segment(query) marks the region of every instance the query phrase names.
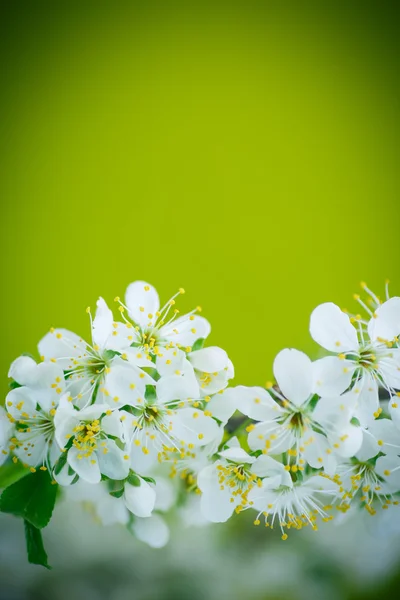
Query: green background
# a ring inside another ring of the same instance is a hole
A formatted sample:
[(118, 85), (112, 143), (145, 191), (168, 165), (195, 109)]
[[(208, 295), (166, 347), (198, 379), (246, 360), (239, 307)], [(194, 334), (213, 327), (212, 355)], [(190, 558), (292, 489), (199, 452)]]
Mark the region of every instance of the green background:
[[(236, 366), (236, 383), (261, 384), (271, 378), (273, 356), (285, 346), (300, 347), (316, 357), (319, 350), (308, 335), (309, 314), (318, 303), (331, 300), (351, 310), (360, 279), (382, 295), (385, 278), (393, 280), (392, 293), (399, 293), (398, 265), (400, 245), (399, 230), (399, 21), (396, 2), (252, 2), (124, 2), (2, 1), (0, 11), (0, 187), (1, 209), (0, 256), (2, 273), (0, 366), (2, 400), (6, 394), (8, 364), (22, 352), (35, 352), (37, 342), (51, 326), (65, 326), (87, 337), (90, 328), (85, 310), (101, 294), (110, 302), (138, 277), (152, 282), (166, 301), (181, 285), (188, 293), (179, 299), (181, 311), (200, 304), (213, 329), (209, 342), (225, 347)], [(400, 556), (397, 542), (386, 559), (366, 527), (333, 529), (319, 542), (294, 534), (284, 545), (238, 519), (222, 527), (186, 533), (179, 520), (170, 545), (158, 554), (131, 540), (117, 528), (104, 531), (70, 512), (55, 519), (45, 536), (56, 568), (52, 575), (26, 565), (22, 533), (12, 519), (3, 518), (0, 550), (5, 599), (20, 590), (21, 598), (58, 600), (73, 596), (92, 598), (92, 585), (98, 585), (95, 598), (110, 598), (117, 583), (127, 585), (117, 598), (154, 599), (204, 599), (206, 581), (220, 600), (279, 598), (296, 599), (323, 597), (329, 600), (386, 597), (399, 586), (390, 573)], [(377, 555), (364, 565), (350, 542)], [(276, 571), (283, 587), (275, 594), (268, 579)], [(293, 580), (284, 592), (289, 573)], [(250, 587), (258, 580), (259, 592)]]
[(88, 336), (86, 309), (100, 294), (110, 301), (138, 277), (152, 282), (166, 300), (182, 285), (188, 292), (180, 304), (182, 310), (201, 304), (214, 329), (209, 342), (226, 347), (236, 367), (236, 383), (259, 384), (270, 378), (273, 357), (282, 347), (295, 346), (316, 353), (307, 333), (310, 311), (321, 301), (331, 300), (349, 308), (361, 278), (381, 294), (385, 278), (396, 279), (400, 244), (398, 233), (400, 212), (398, 200), (399, 127), (396, 28), (391, 3), (265, 3), (249, 2), (172, 4), (163, 2), (53, 3), (3, 2), (2, 26), (1, 153), (1, 239), (3, 336), (1, 346), (2, 390), (6, 391), (6, 372), (10, 361), (23, 351), (35, 352), (36, 343), (50, 326), (64, 326)]

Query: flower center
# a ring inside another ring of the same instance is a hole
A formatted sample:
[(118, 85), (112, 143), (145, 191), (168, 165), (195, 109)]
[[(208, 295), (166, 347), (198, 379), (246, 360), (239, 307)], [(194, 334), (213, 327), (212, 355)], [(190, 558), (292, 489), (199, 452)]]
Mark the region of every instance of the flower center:
[(236, 508), (236, 512), (240, 512), (248, 503), (248, 494), (257, 482), (261, 482), (254, 473), (251, 473), (248, 466), (228, 463), (229, 464), (221, 464), (217, 466), (218, 476), (218, 480), (221, 490), (228, 488), (230, 492), (231, 496), (230, 500), (232, 503), (239, 499), (241, 501)]
[(89, 457), (98, 447), (97, 441), (101, 430), (99, 420), (95, 420), (91, 422), (81, 423), (74, 428), (75, 437), (73, 443), (74, 447), (81, 451), (77, 458)]

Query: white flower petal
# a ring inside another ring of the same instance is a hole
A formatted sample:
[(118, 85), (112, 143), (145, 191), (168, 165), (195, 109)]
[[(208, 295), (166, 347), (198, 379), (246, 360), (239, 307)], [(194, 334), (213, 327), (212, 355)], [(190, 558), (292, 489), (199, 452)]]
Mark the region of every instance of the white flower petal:
[(177, 440), (182, 441), (188, 444), (194, 444), (198, 446), (203, 446), (213, 441), (219, 435), (220, 431), (218, 424), (211, 416), (205, 416), (201, 410), (189, 408), (184, 408), (176, 411), (169, 419), (171, 427), (170, 432)]
[(156, 358), (156, 369), (161, 377), (174, 375), (178, 371), (182, 373), (191, 369), (191, 367), (187, 360), (184, 352), (176, 348), (161, 348)]
[(390, 399), (389, 406), (389, 412), (392, 419), (399, 431), (400, 429), (400, 400), (399, 396), (396, 395)]
[(160, 338), (171, 341), (175, 344), (179, 344), (186, 347), (191, 347), (195, 341), (201, 338), (206, 339), (210, 333), (211, 329), (209, 322), (201, 316), (193, 315), (189, 318), (186, 315), (174, 320), (171, 324), (163, 326), (159, 331)]
[(153, 286), (143, 281), (135, 281), (128, 286), (125, 297), (126, 305), (130, 316), (134, 322), (144, 329), (146, 329), (150, 322), (153, 326), (157, 319), (156, 313), (159, 311), (160, 305), (158, 293)]
[(392, 492), (396, 492), (400, 491), (400, 458), (397, 456), (382, 456), (377, 459), (376, 463), (375, 468), (376, 473), (386, 481), (388, 485)]
[(65, 329), (56, 328), (58, 329), (53, 329), (42, 338), (38, 345), (39, 354), (47, 361), (53, 359), (57, 359), (57, 363), (65, 370), (72, 369), (71, 358), (77, 358), (86, 352), (86, 342), (74, 333)]
[(146, 385), (155, 385), (156, 382), (146, 373), (140, 368), (121, 360), (116, 360), (110, 368), (109, 372), (106, 376), (104, 384), (104, 389), (106, 390), (105, 401), (113, 408), (119, 408), (125, 405), (137, 406), (143, 403)]
[(92, 326), (92, 334), (93, 342), (101, 348), (107, 347), (107, 342), (112, 334), (113, 328), (113, 314), (102, 297), (100, 297), (97, 302), (97, 308), (94, 320)]
[(351, 323), (349, 317), (335, 304), (329, 302), (320, 305), (313, 310), (310, 321), (310, 333), (314, 340), (324, 348), (332, 352), (338, 353), (349, 352), (357, 350), (359, 346), (357, 332)]
[(389, 419), (379, 419), (371, 423), (369, 427), (369, 431), (377, 441), (377, 446), (379, 447), (379, 451), (389, 455), (398, 455), (400, 452), (400, 432), (394, 423)]
[(201, 349), (188, 354), (188, 358), (194, 368), (199, 371), (207, 373), (219, 372), (229, 366), (230, 361), (226, 352), (221, 348), (213, 346)]
[(379, 306), (375, 312), (375, 316), (368, 322), (368, 332), (372, 340), (376, 340), (380, 339), (390, 341), (400, 334), (400, 297), (393, 297)]
[(241, 410), (241, 393), (238, 387), (234, 388), (228, 388), (219, 393), (215, 394), (207, 404), (207, 408), (212, 414), (216, 418), (224, 424), (227, 422), (237, 409)]
[(219, 462), (206, 467), (199, 473), (197, 481), (198, 486), (202, 493), (200, 504), (202, 514), (206, 520), (213, 522), (226, 522), (232, 514), (235, 507), (240, 501), (240, 495), (236, 496), (236, 502), (231, 502), (231, 493), (227, 485), (221, 491), (216, 468)]
[(156, 487), (156, 494), (155, 509), (163, 512), (167, 512), (175, 503), (177, 495), (177, 489), (170, 479), (165, 479), (167, 478), (157, 476)]
[(37, 364), (31, 357), (25, 356), (19, 356), (11, 365), (7, 376), (17, 381), (21, 385), (28, 385), (35, 384), (37, 379)]
[(355, 455), (360, 451), (363, 441), (363, 432), (362, 428), (349, 423), (347, 426), (343, 427), (339, 435), (329, 435), (329, 440), (334, 447), (338, 455), (342, 457), (350, 457)]
[(357, 459), (362, 462), (365, 462), (374, 457), (379, 453), (379, 447), (375, 438), (369, 431), (363, 430), (363, 437), (361, 446), (359, 450), (357, 451), (356, 456)]
[(231, 447), (224, 450), (219, 453), (220, 456), (230, 461), (240, 464), (251, 464), (257, 459), (251, 456), (243, 449), (239, 447)]
[(36, 435), (33, 440), (29, 433), (19, 432), (16, 437), (21, 441), (21, 445), (15, 448), (14, 453), (22, 462), (35, 467), (46, 462), (48, 447), (45, 436), (43, 435)]
[(155, 505), (156, 493), (153, 487), (141, 478), (140, 486), (134, 486), (126, 482), (124, 492), (124, 498), (127, 508), (136, 516), (144, 518), (150, 517)]
[(101, 473), (105, 475), (111, 479), (120, 480), (124, 479), (128, 476), (130, 464), (129, 463), (129, 457), (126, 453), (126, 451), (121, 450), (117, 445), (114, 440), (106, 439), (99, 443), (100, 446), (96, 452)]
[(305, 444), (304, 453), (304, 458), (311, 467), (318, 469), (324, 467), (325, 472), (331, 475), (334, 474), (336, 466), (336, 461), (329, 442), (327, 438), (321, 434), (314, 432), (310, 438), (310, 443)]
[(139, 334), (133, 326), (129, 324), (122, 323), (117, 321), (112, 323), (112, 331), (107, 341), (107, 349), (113, 349), (111, 350), (121, 351), (132, 352), (136, 350), (136, 348), (131, 348), (132, 343), (139, 343), (140, 338)]
[(165, 546), (169, 540), (169, 529), (164, 520), (158, 515), (155, 514), (150, 517), (145, 519), (136, 519), (132, 525), (132, 529), (136, 537), (141, 541), (153, 548), (160, 548)]
[(164, 404), (173, 400), (182, 400), (199, 398), (199, 386), (193, 372), (188, 371), (181, 375), (174, 375), (161, 377), (161, 379), (156, 383), (157, 397), (160, 403)]
[(285, 466), (280, 462), (268, 456), (264, 455), (260, 455), (253, 464), (251, 469), (253, 473), (260, 477), (265, 477), (272, 478), (278, 476), (280, 477), (280, 481), (278, 481), (276, 487), (283, 485), (288, 487), (292, 487), (292, 480), (289, 472), (285, 470)]
[[(259, 421), (269, 421), (276, 418), (283, 413), (282, 409), (265, 389), (258, 387), (237, 386), (233, 388), (229, 388), (221, 394), (214, 396), (208, 406), (213, 415), (218, 418), (218, 404), (222, 404), (225, 398), (241, 412), (252, 419)], [(216, 413), (213, 407), (215, 404), (217, 411)]]
[(313, 383), (312, 362), (306, 354), (295, 349), (284, 349), (276, 356), (273, 367), (274, 374), (278, 384), (284, 396), (297, 406), (299, 406), (309, 398), (313, 391)]
[(124, 436), (123, 432), (124, 432), (123, 426), (121, 420), (122, 413), (118, 410), (114, 410), (111, 414), (107, 414), (102, 418), (101, 423), (101, 427), (104, 433), (120, 439), (121, 441)]
[[(131, 458), (131, 467), (134, 471), (143, 475), (151, 475), (155, 467), (158, 463), (158, 448), (151, 440), (147, 441), (147, 446), (138, 446), (133, 443), (131, 445), (129, 453)], [(143, 447), (147, 447), (148, 453), (143, 453)]]
[(12, 389), (7, 396), (5, 405), (9, 413), (17, 420), (24, 419), (23, 413), (32, 417), (37, 414), (36, 411), (36, 404), (34, 396), (30, 388), (23, 386), (23, 387)]
[(351, 361), (341, 359), (335, 356), (328, 356), (313, 362), (313, 366), (314, 392), (321, 396), (334, 396), (339, 395), (350, 387), (355, 366)]
[(206, 374), (198, 371), (196, 373), (200, 388), (201, 395), (204, 397), (213, 395), (226, 388), (230, 379), (234, 377), (234, 370), (233, 365), (230, 360), (227, 367), (221, 371)]
[(363, 427), (367, 427), (375, 419), (374, 414), (379, 407), (379, 399), (378, 386), (376, 380), (371, 377), (364, 376), (363, 380), (359, 383), (358, 387), (360, 388), (358, 399), (358, 404), (355, 415), (359, 420)]
[(267, 449), (268, 453), (273, 455), (284, 452), (293, 447), (295, 440), (292, 430), (274, 421), (271, 423), (259, 423), (252, 429), (248, 435), (248, 441), (249, 447), (253, 450), (260, 450)]
[(68, 451), (67, 459), (68, 463), (71, 467), (81, 478), (89, 483), (94, 484), (99, 483), (101, 479), (101, 475), (97, 458), (96, 453), (92, 453), (90, 457), (85, 457), (83, 453), (79, 451), (76, 447), (72, 446)]

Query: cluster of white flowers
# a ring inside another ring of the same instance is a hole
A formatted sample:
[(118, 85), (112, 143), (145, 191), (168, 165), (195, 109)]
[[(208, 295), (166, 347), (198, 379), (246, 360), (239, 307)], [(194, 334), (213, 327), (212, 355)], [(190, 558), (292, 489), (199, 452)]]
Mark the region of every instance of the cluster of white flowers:
[[(383, 302), (362, 283), (366, 298), (355, 297), (366, 315), (349, 314), (330, 302), (318, 306), (311, 315), (310, 332), (314, 340), (331, 354), (313, 362), (301, 351), (286, 348), (276, 356), (273, 367), (275, 380), (262, 387), (227, 387), (235, 372), (227, 353), (219, 347), (203, 347), (211, 326), (199, 313), (200, 307), (181, 317), (175, 299), (184, 292), (183, 288), (161, 308), (157, 291), (147, 282), (136, 281), (127, 288), (124, 304), (117, 296), (119, 321), (101, 297), (93, 318), (88, 307), (91, 326), (90, 342), (65, 329), (52, 329), (39, 343), (40, 364), (29, 356), (20, 356), (9, 368), (13, 386), (0, 413), (0, 464), (5, 461), (20, 462), (33, 473), (42, 469), (65, 490), (65, 497), (91, 503), (103, 524), (121, 523), (142, 540), (157, 548), (168, 541), (168, 526), (160, 514), (175, 508), (185, 522), (222, 522), (245, 509), (254, 511), (254, 524), (280, 528), (283, 540), (289, 536), (286, 531), (333, 520), (334, 513), (364, 507), (371, 515), (397, 502), (400, 491), (400, 298), (387, 295)], [(231, 423), (240, 422), (233, 432)]]

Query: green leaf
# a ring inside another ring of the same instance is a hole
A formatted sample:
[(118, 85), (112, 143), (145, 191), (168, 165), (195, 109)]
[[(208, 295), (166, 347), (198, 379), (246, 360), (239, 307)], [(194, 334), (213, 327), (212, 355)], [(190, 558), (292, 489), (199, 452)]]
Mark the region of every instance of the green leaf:
[(20, 479), (29, 473), (29, 470), (25, 467), (19, 462), (15, 463), (11, 461), (8, 461), (0, 467), (0, 488), (6, 488)]
[(147, 476), (143, 476), (142, 479), (149, 483), (156, 484), (156, 482), (154, 478)]
[(145, 399), (149, 402), (155, 401), (157, 399), (156, 390), (155, 386), (151, 385), (146, 385), (145, 392)]
[(41, 531), (26, 520), (24, 520), (25, 530), (25, 534), (28, 557), (29, 563), (43, 566), (48, 569), (52, 569), (51, 568), (48, 563), (48, 558), (45, 550), (43, 544), (42, 538)]
[(108, 349), (103, 352), (103, 357), (106, 362), (112, 360), (116, 355), (120, 356), (121, 354), (120, 352), (113, 350)]
[(114, 497), (119, 498), (124, 494), (124, 488), (122, 488), (122, 489), (114, 491), (110, 491), (109, 494)]
[(48, 471), (39, 470), (24, 477), (4, 490), (0, 499), (0, 511), (21, 517), (39, 529), (45, 527), (49, 522), (54, 508), (57, 491), (57, 485), (53, 485)]
[(55, 475), (59, 474), (66, 464), (67, 460), (67, 454), (69, 449), (72, 445), (74, 440), (74, 436), (70, 437), (67, 443), (64, 448), (64, 452), (62, 452), (57, 461), (55, 465), (54, 471)]
[(9, 383), (9, 389), (11, 390), (16, 389), (21, 387), (23, 386), (14, 380), (11, 380)]
[(132, 485), (132, 486), (139, 487), (141, 484), (140, 478), (135, 474), (132, 471), (127, 478), (128, 483)]
[(200, 338), (196, 340), (192, 346), (192, 347), (191, 351), (193, 352), (199, 350), (203, 348), (205, 342), (205, 338)]

